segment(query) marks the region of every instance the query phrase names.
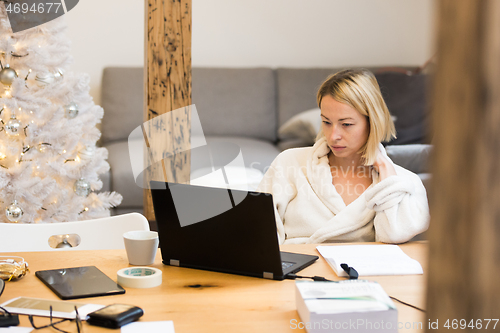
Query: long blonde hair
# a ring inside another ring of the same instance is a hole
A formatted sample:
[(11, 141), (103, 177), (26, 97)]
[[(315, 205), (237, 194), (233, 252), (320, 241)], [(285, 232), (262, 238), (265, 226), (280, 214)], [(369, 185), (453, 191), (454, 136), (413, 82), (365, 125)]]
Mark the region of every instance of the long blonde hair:
[[(338, 102), (348, 105), (356, 110), (361, 114), (367, 117), (369, 122), (369, 135), (366, 143), (361, 147), (359, 153), (363, 159), (364, 165), (372, 165), (375, 161), (377, 154), (378, 146), (380, 142), (387, 142), (396, 137), (396, 132), (394, 124), (389, 111), (383, 98), (377, 81), (373, 73), (365, 69), (348, 69), (336, 73), (330, 76), (323, 82), (318, 91), (317, 96), (317, 103), (319, 108), (321, 108), (321, 102), (324, 96), (330, 95)], [(316, 141), (325, 136), (324, 135), (322, 128), (316, 137)]]

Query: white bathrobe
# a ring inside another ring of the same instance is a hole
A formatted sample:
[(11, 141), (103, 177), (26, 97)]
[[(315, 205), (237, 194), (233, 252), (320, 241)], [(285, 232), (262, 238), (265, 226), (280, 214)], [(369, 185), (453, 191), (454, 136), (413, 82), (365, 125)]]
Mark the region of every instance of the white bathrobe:
[[(429, 211), (426, 191), (419, 177), (415, 174), (399, 166), (393, 164), (397, 174), (380, 181), (377, 172), (372, 171), (373, 183), (354, 201), (346, 206), (342, 198), (332, 183), (332, 176), (327, 154), (331, 151), (324, 138), (317, 141), (313, 147), (291, 149), (283, 151), (273, 162), (259, 186), (258, 191), (273, 194), (278, 235), (281, 243), (363, 242), (368, 241), (378, 241), (388, 243), (401, 243), (426, 230), (429, 223)], [(382, 154), (388, 158), (384, 147), (380, 143), (379, 148)]]

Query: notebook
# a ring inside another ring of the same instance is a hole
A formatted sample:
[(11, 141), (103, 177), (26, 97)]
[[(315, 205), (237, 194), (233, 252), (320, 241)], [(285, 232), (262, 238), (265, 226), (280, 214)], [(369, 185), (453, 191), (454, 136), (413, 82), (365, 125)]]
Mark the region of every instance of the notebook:
[(283, 280), (287, 274), (295, 273), (312, 264), (319, 257), (315, 256), (286, 252), (280, 252), (274, 214), (273, 200), (270, 194), (219, 188), (153, 181), (151, 187), (154, 211), (156, 217), (163, 263), (169, 265), (215, 271), (278, 280)]

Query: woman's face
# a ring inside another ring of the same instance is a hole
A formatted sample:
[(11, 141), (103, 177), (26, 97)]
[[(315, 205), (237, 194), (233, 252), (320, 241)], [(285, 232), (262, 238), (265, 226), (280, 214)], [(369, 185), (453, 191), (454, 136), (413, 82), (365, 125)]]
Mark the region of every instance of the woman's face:
[(322, 98), (321, 105), (322, 128), (329, 146), (335, 157), (340, 158), (351, 158), (354, 160), (359, 158), (358, 152), (367, 141), (369, 133), (369, 125), (368, 118), (360, 113), (352, 107), (337, 101), (330, 95), (327, 95)]

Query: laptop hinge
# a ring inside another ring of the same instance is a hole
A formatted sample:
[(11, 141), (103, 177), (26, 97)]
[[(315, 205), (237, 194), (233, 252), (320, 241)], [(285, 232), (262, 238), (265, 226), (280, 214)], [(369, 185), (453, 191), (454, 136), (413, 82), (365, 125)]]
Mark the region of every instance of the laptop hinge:
[(170, 265), (173, 266), (180, 266), (180, 262), (179, 260), (171, 259), (170, 260)]
[(264, 272), (263, 274), (263, 278), (268, 279), (274, 279), (274, 277), (273, 273), (268, 272)]

